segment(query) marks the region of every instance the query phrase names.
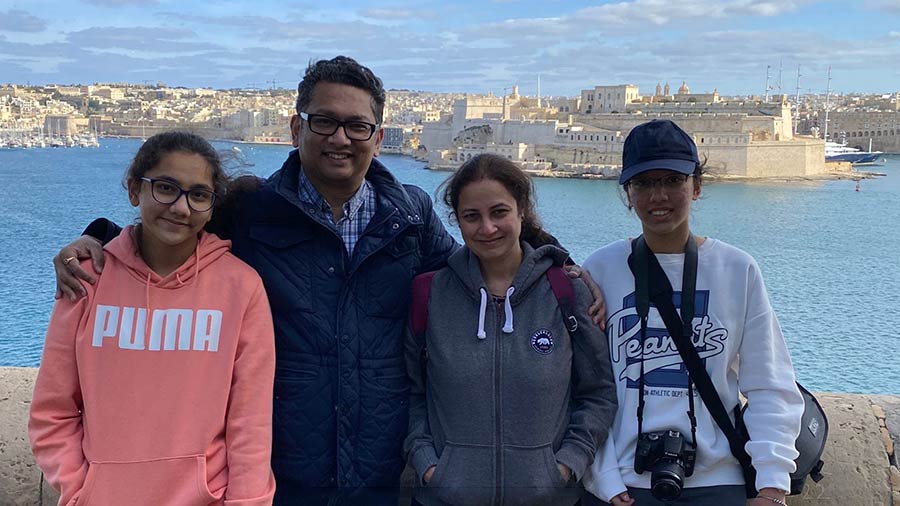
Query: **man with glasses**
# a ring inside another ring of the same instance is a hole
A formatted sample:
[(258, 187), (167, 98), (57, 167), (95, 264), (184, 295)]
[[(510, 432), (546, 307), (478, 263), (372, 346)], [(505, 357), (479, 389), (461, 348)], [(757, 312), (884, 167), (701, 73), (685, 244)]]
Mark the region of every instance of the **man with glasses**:
[[(254, 190), (240, 193), (225, 209), (216, 209), (210, 229), (233, 242), (233, 252), (256, 269), (264, 281), (272, 309), (276, 343), (272, 465), (277, 482), (276, 505), (396, 505), (399, 479), (404, 463), (400, 452), (408, 421), (408, 391), (402, 346), (413, 276), (442, 266), (457, 246), (435, 213), (429, 196), (419, 188), (402, 184), (375, 158), (381, 146), (385, 93), (381, 81), (371, 71), (350, 58), (340, 56), (310, 64), (300, 85), (291, 130), (295, 147), (282, 167)], [(103, 255), (93, 239), (81, 238), (55, 258), (61, 290), (71, 296), (81, 288), (72, 273), (84, 279), (93, 278), (75, 263), (63, 264), (61, 258)], [(86, 232), (104, 241), (119, 231), (106, 220), (92, 224)], [(169, 199), (180, 190), (163, 188), (156, 198)]]

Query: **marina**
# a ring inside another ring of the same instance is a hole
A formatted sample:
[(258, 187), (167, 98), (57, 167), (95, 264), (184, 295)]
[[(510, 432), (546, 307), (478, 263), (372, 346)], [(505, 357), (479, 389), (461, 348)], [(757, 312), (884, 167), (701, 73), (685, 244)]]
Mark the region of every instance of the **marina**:
[(0, 149), (19, 149), (72, 147), (89, 148), (96, 148), (100, 145), (96, 135), (92, 133), (83, 133), (71, 135), (55, 135), (45, 136), (42, 132), (36, 133), (32, 131), (12, 130), (4, 129), (0, 131)]

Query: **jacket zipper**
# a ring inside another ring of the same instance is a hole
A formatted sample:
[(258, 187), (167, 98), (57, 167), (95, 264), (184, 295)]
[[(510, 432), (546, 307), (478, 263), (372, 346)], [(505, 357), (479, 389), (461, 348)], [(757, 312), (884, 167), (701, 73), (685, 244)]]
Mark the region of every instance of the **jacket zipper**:
[(502, 438), (501, 409), (501, 386), (502, 382), (501, 373), (502, 364), (501, 351), (501, 343), (500, 339), (502, 335), (501, 312), (501, 307), (494, 298), (492, 301), (495, 307), (496, 324), (495, 327), (495, 356), (494, 365), (495, 375), (494, 394), (495, 410), (496, 470), (495, 504), (499, 505), (503, 504), (503, 476), (502, 453), (503, 449)]

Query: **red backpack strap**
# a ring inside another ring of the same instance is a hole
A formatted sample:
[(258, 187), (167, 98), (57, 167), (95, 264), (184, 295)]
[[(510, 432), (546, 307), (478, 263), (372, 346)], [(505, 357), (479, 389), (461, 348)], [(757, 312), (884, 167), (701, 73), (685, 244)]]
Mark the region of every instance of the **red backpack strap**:
[(437, 271), (430, 271), (415, 277), (412, 286), (412, 297), (410, 305), (409, 322), (410, 329), (417, 337), (423, 336), (427, 327), (428, 315), (428, 306), (430, 295), (432, 280)]
[(412, 297), (410, 305), (409, 322), (409, 326), (416, 341), (421, 344), (420, 365), (422, 369), (423, 380), (427, 383), (427, 367), (428, 357), (427, 348), (425, 342), (425, 332), (427, 328), (428, 316), (428, 308), (432, 282), (433, 278), (437, 271), (430, 271), (415, 277), (413, 281), (412, 290)]
[(557, 266), (552, 266), (546, 271), (546, 275), (556, 298), (565, 323), (568, 331), (573, 337), (578, 330), (578, 322), (575, 316), (575, 299), (574, 290), (572, 287), (572, 281), (568, 276), (564, 268)]

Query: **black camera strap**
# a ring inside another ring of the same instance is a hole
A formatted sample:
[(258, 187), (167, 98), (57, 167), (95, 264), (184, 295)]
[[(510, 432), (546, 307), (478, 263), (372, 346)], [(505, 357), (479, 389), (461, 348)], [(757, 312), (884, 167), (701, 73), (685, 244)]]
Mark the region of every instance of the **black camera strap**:
[[(643, 412), (645, 407), (644, 360), (647, 321), (651, 299), (659, 309), (656, 298), (664, 297), (671, 303), (673, 291), (667, 277), (643, 237), (639, 236), (632, 243), (632, 253), (627, 260), (635, 278), (635, 287), (636, 309), (640, 319), (641, 361), (639, 383), (639, 398), (637, 414), (638, 424), (638, 434), (643, 433)], [(681, 334), (689, 336), (693, 335), (692, 322), (694, 314), (697, 266), (697, 246), (691, 234), (685, 246), (685, 259), (682, 280), (681, 306), (683, 318), (674, 313), (675, 325), (681, 327)], [(687, 413), (691, 426), (691, 439), (690, 444), (696, 447), (696, 420), (693, 393), (693, 374), (689, 367), (688, 372), (688, 398), (689, 408)], [(670, 322), (666, 321), (667, 328), (672, 335)], [(651, 271), (650, 265), (655, 265), (657, 270)], [(662, 282), (657, 279), (661, 274)], [(673, 340), (678, 344), (673, 334)]]
[[(672, 300), (674, 292), (664, 271), (642, 236), (632, 241), (632, 253), (628, 260), (629, 266), (635, 278), (635, 293), (637, 308), (642, 324), (642, 340), (650, 301), (656, 306), (689, 373), (689, 385), (692, 381), (696, 386), (700, 396), (714, 420), (728, 440), (731, 452), (745, 470), (752, 470), (751, 459), (744, 447), (744, 441), (739, 435), (724, 406), (692, 341), (693, 331), (691, 324), (694, 314), (694, 309), (698, 256), (695, 238), (690, 234), (685, 247), (685, 257), (681, 298), (681, 318), (678, 314)], [(748, 497), (755, 497), (755, 472), (747, 480)], [(643, 385), (642, 381), (639, 414), (643, 407)], [(692, 431), (696, 428), (691, 405)], [(692, 402), (692, 392), (688, 393)], [(645, 309), (640, 306), (646, 304)]]

